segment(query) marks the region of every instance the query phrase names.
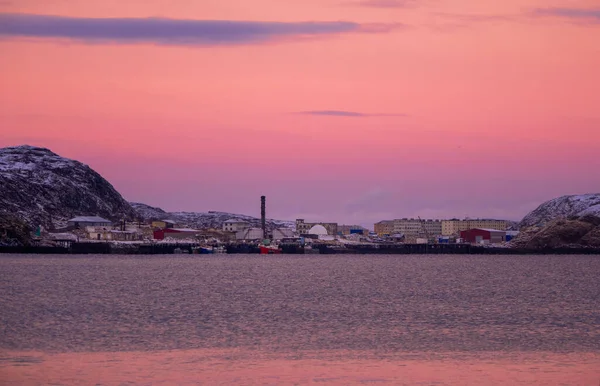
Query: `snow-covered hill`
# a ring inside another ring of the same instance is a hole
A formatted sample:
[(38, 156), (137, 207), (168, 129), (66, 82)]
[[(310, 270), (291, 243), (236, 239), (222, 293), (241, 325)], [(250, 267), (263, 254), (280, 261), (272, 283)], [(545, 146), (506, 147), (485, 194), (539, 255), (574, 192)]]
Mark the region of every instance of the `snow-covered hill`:
[[(146, 220), (168, 219), (173, 220), (181, 226), (184, 226), (198, 229), (209, 228), (221, 229), (225, 221), (232, 219), (238, 219), (250, 223), (252, 227), (260, 227), (260, 219), (255, 217), (239, 214), (235, 214), (224, 212), (213, 211), (205, 212), (167, 212), (162, 209), (139, 203), (130, 203), (137, 212), (138, 216)], [(269, 229), (288, 227), (290, 228), (295, 226), (294, 221), (287, 221), (267, 219), (266, 224)]]
[(570, 195), (560, 197), (546, 202), (542, 204), (537, 208), (525, 216), (519, 225), (522, 228), (533, 226), (542, 226), (553, 220), (561, 218), (577, 217), (587, 215), (592, 215), (600, 217), (600, 193), (596, 194)]
[(24, 145), (15, 147), (0, 148), (0, 215), (9, 214), (22, 220), (33, 226), (42, 225), (47, 228), (64, 226), (69, 218), (82, 215), (96, 215), (113, 220), (118, 220), (124, 217), (132, 219), (135, 215), (134, 209), (121, 196), (108, 181), (88, 166), (80, 162), (62, 157), (45, 148)]

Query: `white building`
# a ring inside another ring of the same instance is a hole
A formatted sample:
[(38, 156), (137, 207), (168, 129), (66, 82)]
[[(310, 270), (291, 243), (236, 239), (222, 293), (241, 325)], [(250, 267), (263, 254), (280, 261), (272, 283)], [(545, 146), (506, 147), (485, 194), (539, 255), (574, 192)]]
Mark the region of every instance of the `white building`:
[(295, 236), (293, 230), (289, 228), (277, 228), (273, 230), (273, 239), (276, 240), (281, 240), (285, 238), (292, 238)]
[(246, 228), (248, 229), (241, 230), (236, 232), (236, 239), (239, 240), (262, 240), (263, 238), (263, 230), (260, 228)]
[(242, 220), (236, 219), (232, 219), (225, 221), (223, 224), (223, 229), (224, 231), (233, 232), (237, 232), (248, 229), (250, 226), (248, 222)]

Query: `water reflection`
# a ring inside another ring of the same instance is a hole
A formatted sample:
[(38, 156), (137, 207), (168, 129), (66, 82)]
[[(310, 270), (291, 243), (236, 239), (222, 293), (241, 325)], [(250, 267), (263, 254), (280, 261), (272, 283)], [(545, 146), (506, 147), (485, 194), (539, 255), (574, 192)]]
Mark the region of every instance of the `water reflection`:
[(45, 383), (43, 376), (56, 376), (56, 382), (70, 384), (69, 378), (86, 384), (103, 378), (109, 384), (124, 382), (196, 382), (199, 376), (205, 383), (242, 383), (255, 378), (259, 384), (300, 383), (390, 383), (439, 382), (447, 384), (463, 384), (480, 379), (535, 382), (546, 379), (549, 383), (588, 384), (599, 367), (600, 339), (600, 260), (599, 256), (262, 256), (162, 256), (142, 257), (120, 256), (1, 256), (0, 264), (0, 378)]

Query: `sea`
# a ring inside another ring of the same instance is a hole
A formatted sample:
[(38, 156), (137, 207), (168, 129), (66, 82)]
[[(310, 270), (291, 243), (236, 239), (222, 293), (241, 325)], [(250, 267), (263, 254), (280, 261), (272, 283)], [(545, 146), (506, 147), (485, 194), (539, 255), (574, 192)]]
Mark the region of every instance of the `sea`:
[(402, 385), (600, 385), (600, 256), (385, 255), (18, 255), (0, 254), (0, 385), (350, 385), (379, 384)]

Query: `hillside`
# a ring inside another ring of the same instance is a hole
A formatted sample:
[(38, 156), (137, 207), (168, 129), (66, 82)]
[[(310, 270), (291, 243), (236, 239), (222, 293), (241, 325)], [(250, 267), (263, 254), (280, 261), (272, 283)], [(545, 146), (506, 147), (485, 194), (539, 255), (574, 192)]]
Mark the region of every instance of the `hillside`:
[(558, 218), (551, 221), (540, 227), (534, 226), (524, 229), (511, 243), (512, 247), (528, 249), (549, 249), (565, 247), (587, 248), (600, 248), (600, 216), (594, 216), (588, 214), (577, 218), (572, 217), (568, 219)]
[(537, 208), (525, 216), (518, 226), (522, 229), (533, 226), (542, 226), (552, 221), (559, 219), (563, 219), (579, 217), (586, 215), (590, 215), (600, 217), (600, 193), (598, 194), (570, 195), (564, 196), (544, 202)]
[(0, 148), (0, 217), (9, 215), (19, 219), (34, 227), (40, 225), (50, 229), (64, 226), (68, 219), (80, 215), (98, 215), (111, 220), (117, 220), (124, 217), (133, 218), (136, 214), (132, 207), (121, 196), (108, 181), (88, 166), (80, 162), (62, 157), (45, 148), (24, 145), (15, 147)]
[[(180, 224), (198, 229), (207, 228), (214, 228), (218, 229), (222, 228), (224, 222), (230, 219), (238, 219), (249, 222), (254, 227), (260, 227), (260, 219), (255, 217), (245, 215), (214, 211), (204, 212), (167, 212), (159, 208), (139, 203), (130, 203), (136, 211), (139, 217), (145, 220), (170, 219), (175, 221)], [(292, 221), (287, 221), (267, 219), (266, 223), (268, 229), (287, 227), (292, 227), (296, 224)]]

